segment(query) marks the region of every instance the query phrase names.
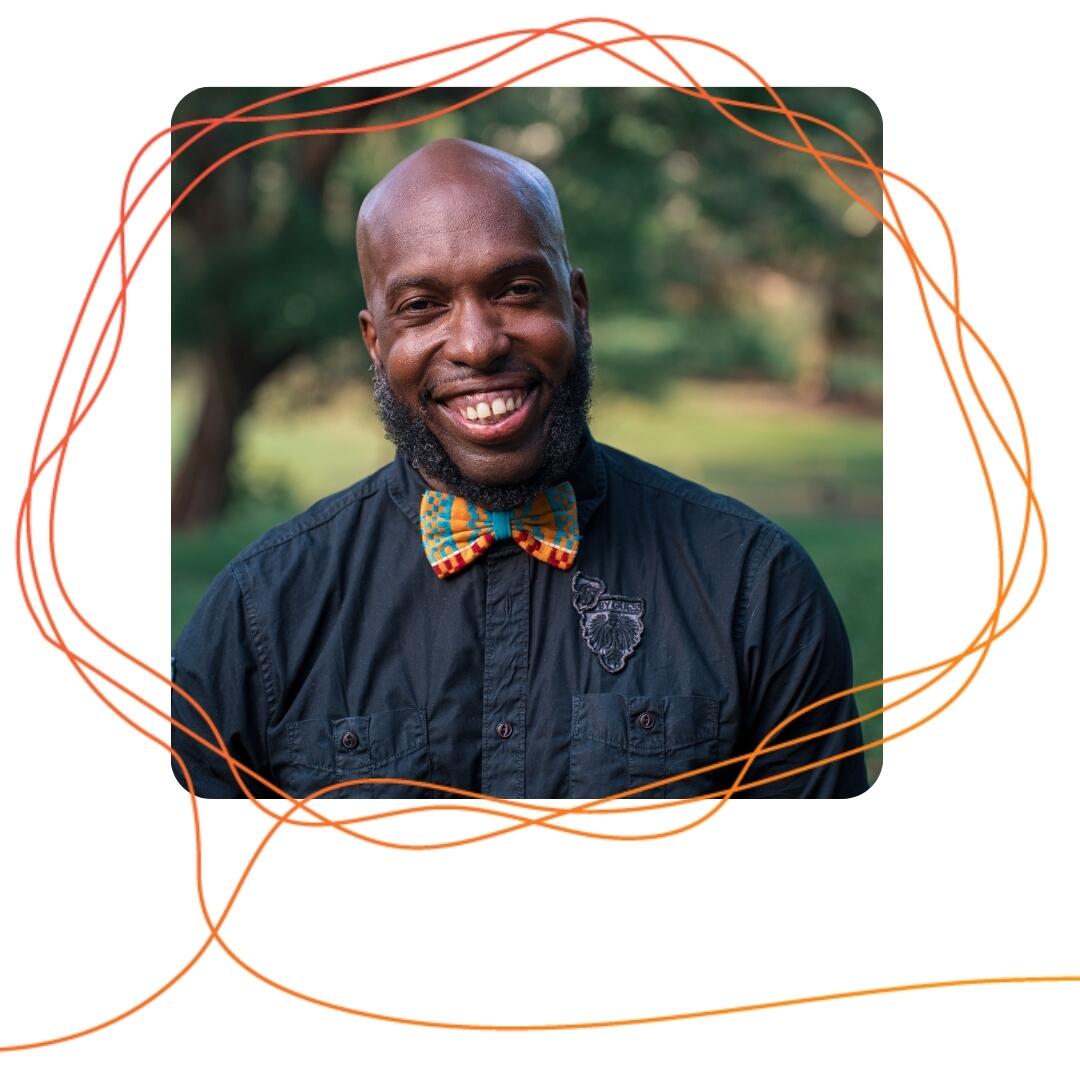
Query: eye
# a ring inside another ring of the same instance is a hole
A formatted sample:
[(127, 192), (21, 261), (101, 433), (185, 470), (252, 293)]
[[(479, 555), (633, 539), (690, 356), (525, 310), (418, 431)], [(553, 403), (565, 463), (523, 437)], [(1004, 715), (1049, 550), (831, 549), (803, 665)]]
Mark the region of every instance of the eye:
[(435, 301), (425, 298), (417, 298), (406, 302), (400, 307), (399, 311), (406, 313), (422, 313), (430, 310), (430, 306), (434, 305)]
[(518, 281), (511, 284), (505, 291), (504, 295), (512, 297), (529, 297), (537, 295), (542, 291), (541, 287), (536, 283), (531, 281)]

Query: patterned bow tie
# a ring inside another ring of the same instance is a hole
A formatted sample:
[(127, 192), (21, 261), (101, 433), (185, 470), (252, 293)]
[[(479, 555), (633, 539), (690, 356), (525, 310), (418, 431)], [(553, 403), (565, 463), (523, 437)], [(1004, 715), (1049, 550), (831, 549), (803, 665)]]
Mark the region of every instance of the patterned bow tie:
[(568, 569), (573, 564), (580, 542), (575, 495), (570, 482), (563, 482), (510, 511), (490, 511), (474, 505), (461, 497), (426, 489), (421, 501), (420, 518), (422, 540), (427, 557), (438, 577), (445, 577), (462, 569), (482, 554), (498, 539), (512, 539), (532, 556), (560, 569)]

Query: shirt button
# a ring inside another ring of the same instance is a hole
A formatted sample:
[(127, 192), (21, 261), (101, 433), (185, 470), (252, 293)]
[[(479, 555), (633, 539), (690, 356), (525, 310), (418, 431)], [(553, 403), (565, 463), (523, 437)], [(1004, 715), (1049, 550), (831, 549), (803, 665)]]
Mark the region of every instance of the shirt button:
[(652, 730), (655, 726), (656, 722), (656, 714), (650, 711), (644, 711), (636, 716), (637, 722), (641, 729), (647, 732)]
[(501, 721), (495, 725), (495, 731), (499, 738), (506, 739), (512, 735), (513, 731), (512, 724), (506, 721)]
[(343, 733), (340, 741), (342, 748), (346, 750), (353, 750), (358, 746), (359, 740), (357, 735), (351, 731), (347, 731)]

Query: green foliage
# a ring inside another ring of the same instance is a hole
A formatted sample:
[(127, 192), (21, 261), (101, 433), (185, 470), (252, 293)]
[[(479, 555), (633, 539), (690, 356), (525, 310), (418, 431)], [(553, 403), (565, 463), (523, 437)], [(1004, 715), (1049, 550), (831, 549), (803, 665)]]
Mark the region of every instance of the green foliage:
[[(880, 352), (881, 233), (809, 156), (779, 149), (740, 130), (707, 104), (661, 88), (511, 88), (425, 124), (371, 134), (323, 135), (270, 142), (236, 156), (202, 183), (177, 212), (173, 229), (174, 333), (177, 344), (203, 350), (225, 324), (238, 329), (259, 348), (319, 357), (326, 346), (348, 340), (362, 364), (355, 317), (363, 302), (353, 243), (355, 212), (368, 189), (404, 156), (435, 137), (458, 135), (493, 144), (534, 161), (548, 172), (560, 196), (572, 259), (587, 270), (596, 324), (627, 328), (655, 321), (664, 346), (654, 365), (625, 333), (614, 347), (597, 334), (598, 350), (608, 350), (611, 385), (647, 393), (666, 378), (692, 374), (795, 378), (807, 362), (805, 343), (813, 340), (826, 359), (865, 369), (847, 385), (873, 391)], [(177, 194), (217, 156), (253, 138), (291, 129), (393, 123), (464, 99), (470, 90), (435, 89), (414, 97), (304, 121), (228, 124), (210, 132), (178, 159), (172, 176)], [(880, 158), (880, 119), (872, 102), (856, 90), (819, 88), (782, 91), (791, 107), (822, 116), (854, 133)], [(177, 107), (175, 120), (221, 115), (273, 92), (269, 90), (209, 88), (190, 93)], [(262, 110), (264, 116), (380, 98), (387, 90), (329, 89)], [(797, 138), (783, 119), (735, 108), (735, 116), (789, 139)], [(850, 168), (842, 177), (874, 200), (872, 178)], [(766, 100), (762, 92), (716, 90), (744, 101)], [(830, 150), (843, 145), (821, 132), (816, 137)]]

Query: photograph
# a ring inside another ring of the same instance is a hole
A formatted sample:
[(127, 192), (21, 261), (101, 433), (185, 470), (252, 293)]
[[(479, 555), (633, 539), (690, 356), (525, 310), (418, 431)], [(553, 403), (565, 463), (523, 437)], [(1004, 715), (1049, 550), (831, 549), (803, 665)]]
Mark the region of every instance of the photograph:
[[(171, 166), (174, 199), (223, 153), (280, 132), (218, 166), (185, 197), (172, 218), (172, 682), (173, 744), (199, 797), (593, 799), (623, 795), (648, 798), (844, 798), (864, 793), (879, 776), (882, 691), (844, 692), (882, 676), (882, 227), (806, 154), (784, 153), (733, 123), (716, 123), (719, 101), (741, 122), (785, 140), (798, 137), (762, 89), (709, 88), (713, 100), (658, 87), (534, 87), (505, 89), (455, 109), (477, 89), (327, 88), (259, 107), (242, 123), (206, 124), (282, 91), (250, 86), (193, 90), (175, 108), (174, 151), (205, 130)], [(883, 120), (869, 96), (849, 87), (778, 87), (789, 109), (845, 130), (880, 162)], [(880, 206), (880, 189), (867, 169), (839, 173), (868, 204)], [(819, 146), (850, 154), (842, 140), (814, 129)]]

